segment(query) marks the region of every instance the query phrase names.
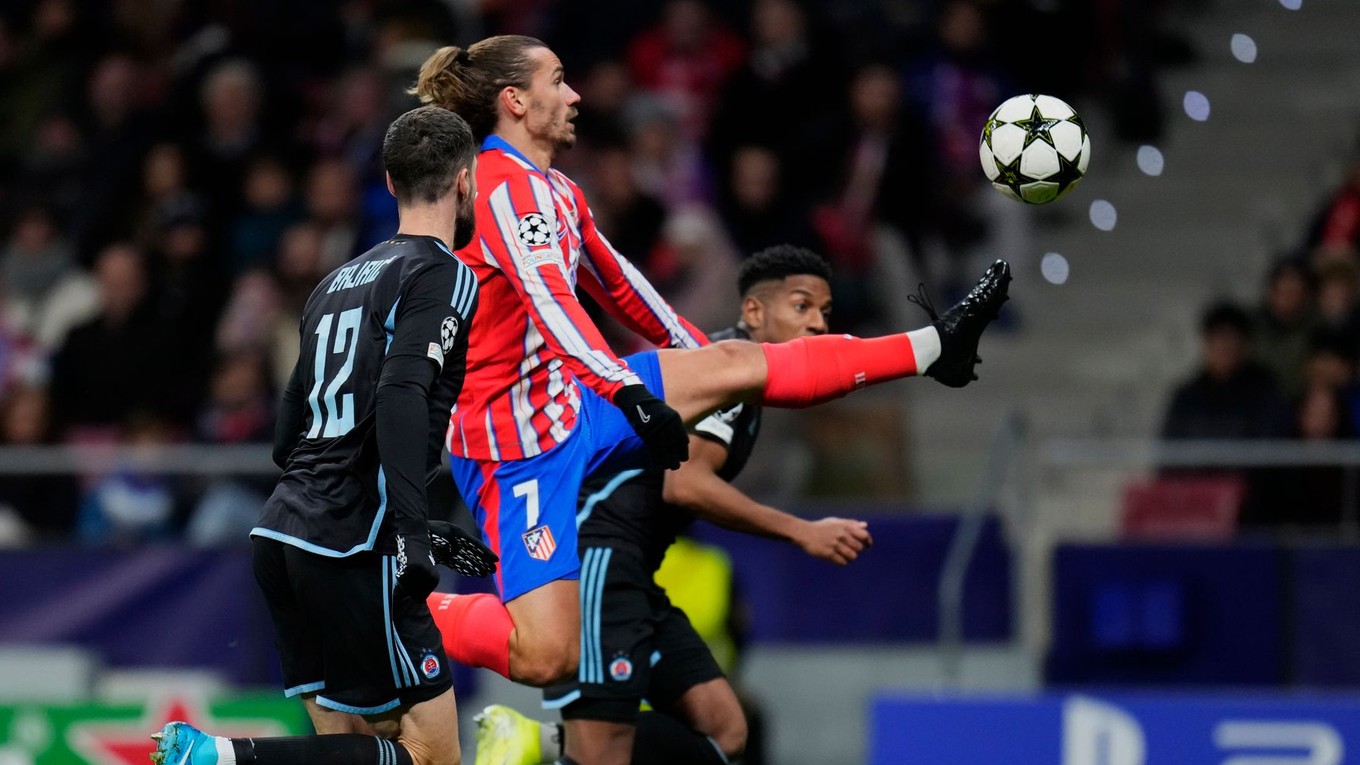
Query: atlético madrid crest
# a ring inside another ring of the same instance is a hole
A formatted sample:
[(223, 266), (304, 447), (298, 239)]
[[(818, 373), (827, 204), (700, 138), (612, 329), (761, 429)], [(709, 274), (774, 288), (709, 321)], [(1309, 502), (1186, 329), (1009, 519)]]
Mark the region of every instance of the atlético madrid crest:
[(549, 561), (556, 548), (556, 543), (549, 527), (541, 525), (526, 532), (522, 535), (527, 551), (532, 558), (542, 561)]

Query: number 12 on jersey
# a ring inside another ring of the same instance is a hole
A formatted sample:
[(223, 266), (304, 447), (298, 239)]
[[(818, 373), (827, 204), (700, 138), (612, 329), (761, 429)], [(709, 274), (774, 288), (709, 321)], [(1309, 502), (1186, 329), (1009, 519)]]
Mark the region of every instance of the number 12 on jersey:
[[(334, 312), (323, 315), (315, 332), (317, 337), (314, 364), (314, 381), (308, 399), (313, 418), (313, 424), (307, 435), (308, 439), (320, 437), (328, 438), (341, 436), (353, 428), (355, 423), (353, 393), (345, 393), (337, 398), (337, 394), (351, 375), (357, 342), (364, 309), (360, 306), (340, 313), (337, 323)], [(326, 362), (329, 356), (344, 354), (345, 360), (330, 382), (326, 384)], [(329, 349), (333, 323), (337, 326), (334, 343)], [(323, 416), (321, 395), (325, 385), (324, 403), (325, 411)]]

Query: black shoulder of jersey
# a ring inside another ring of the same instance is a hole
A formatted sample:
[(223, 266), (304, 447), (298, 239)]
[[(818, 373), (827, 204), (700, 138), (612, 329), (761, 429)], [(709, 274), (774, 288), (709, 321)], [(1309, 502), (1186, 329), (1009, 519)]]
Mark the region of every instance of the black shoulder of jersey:
[(719, 330), (709, 334), (708, 336), (711, 341), (717, 341), (733, 339), (750, 340), (750, 335), (742, 328), (738, 324), (734, 326)]

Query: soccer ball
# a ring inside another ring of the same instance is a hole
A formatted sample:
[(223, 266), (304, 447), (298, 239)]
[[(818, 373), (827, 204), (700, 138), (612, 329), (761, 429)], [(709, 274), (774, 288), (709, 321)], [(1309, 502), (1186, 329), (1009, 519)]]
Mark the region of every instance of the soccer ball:
[(1067, 103), (1053, 96), (1030, 94), (1009, 98), (991, 114), (982, 132), (979, 150), (981, 163), (986, 176), (998, 190), (1010, 197), (1031, 204), (1044, 204), (1062, 197), (1084, 176), (1090, 158), (1090, 141), (1081, 119)]

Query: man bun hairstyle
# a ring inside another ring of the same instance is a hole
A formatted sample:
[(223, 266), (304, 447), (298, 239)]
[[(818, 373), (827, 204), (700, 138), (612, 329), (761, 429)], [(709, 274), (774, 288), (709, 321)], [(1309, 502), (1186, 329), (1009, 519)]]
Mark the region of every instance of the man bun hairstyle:
[(399, 204), (436, 202), (449, 193), (462, 169), (471, 167), (478, 149), (468, 123), (455, 112), (433, 106), (422, 106), (407, 112), (396, 119), (390, 126), (385, 136), (382, 149), (383, 164), (391, 178)]
[(422, 102), (457, 112), (467, 120), (476, 139), (480, 141), (493, 132), (498, 118), (497, 101), (502, 90), (511, 86), (526, 90), (530, 85), (534, 67), (529, 54), (533, 49), (548, 47), (541, 41), (532, 37), (516, 35), (502, 35), (484, 39), (466, 48), (455, 46), (442, 47), (430, 56), (421, 67), (415, 87), (411, 91)]
[(738, 278), (738, 291), (740, 296), (745, 297), (755, 285), (767, 281), (778, 280), (797, 275), (818, 276), (829, 283), (831, 279), (831, 269), (829, 263), (820, 255), (809, 249), (788, 244), (780, 244), (758, 251), (741, 263)]

